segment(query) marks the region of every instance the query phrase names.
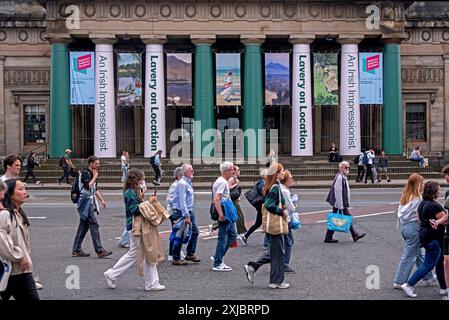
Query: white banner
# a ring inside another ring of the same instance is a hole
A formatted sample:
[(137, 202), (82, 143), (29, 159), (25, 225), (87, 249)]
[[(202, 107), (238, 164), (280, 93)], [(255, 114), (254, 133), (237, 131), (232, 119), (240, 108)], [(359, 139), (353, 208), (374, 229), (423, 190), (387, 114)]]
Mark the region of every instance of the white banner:
[(96, 93), (94, 122), (95, 126), (94, 133), (94, 155), (101, 158), (112, 157), (116, 157), (116, 132), (115, 109), (114, 76), (113, 47), (109, 44), (97, 44), (95, 58), (95, 95)]
[(292, 156), (313, 156), (313, 134), (312, 130), (313, 126), (312, 111), (312, 92), (311, 88), (312, 84), (311, 79), (310, 44), (294, 44), (293, 51), (293, 79), (292, 84), (293, 88), (292, 93), (292, 144), (291, 148), (292, 152)]
[(360, 110), (359, 87), (359, 74), (358, 51), (358, 45), (354, 44), (343, 44), (341, 52), (341, 93), (340, 124), (340, 154), (345, 155), (358, 155), (361, 151), (360, 122)]
[(145, 129), (144, 138), (144, 157), (150, 157), (155, 154), (158, 150), (162, 150), (162, 157), (166, 157), (166, 135), (165, 112), (164, 67), (163, 45), (159, 44), (146, 44), (146, 60), (145, 81), (146, 85), (145, 96), (145, 114), (144, 125)]

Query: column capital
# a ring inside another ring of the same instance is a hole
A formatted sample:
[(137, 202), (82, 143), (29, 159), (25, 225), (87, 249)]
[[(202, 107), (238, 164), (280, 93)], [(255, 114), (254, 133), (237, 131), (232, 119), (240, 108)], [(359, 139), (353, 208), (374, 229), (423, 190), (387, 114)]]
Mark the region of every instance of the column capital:
[(363, 40), (363, 37), (359, 37), (352, 35), (339, 35), (339, 37), (337, 40), (338, 43), (342, 45), (346, 44), (350, 44), (357, 45)]
[(310, 44), (314, 41), (315, 37), (315, 35), (299, 34), (291, 34), (289, 38), (289, 42), (292, 44)]
[(166, 43), (167, 41), (167, 39), (165, 35), (141, 35), (140, 38), (143, 42), (145, 44), (160, 44), (162, 45)]
[(90, 34), (89, 37), (96, 45), (105, 44), (113, 45), (117, 40), (115, 37), (115, 35), (107, 34)]
[(50, 44), (67, 44), (71, 43), (73, 39), (71, 38), (69, 34), (58, 34), (46, 33), (45, 32), (44, 37)]
[(260, 45), (265, 42), (266, 38), (265, 35), (256, 35), (248, 34), (244, 34), (240, 36), (240, 41), (245, 45), (253, 44), (258, 45)]
[(445, 60), (447, 55), (448, 57), (449, 53), (449, 43), (442, 43), (443, 55), (445, 56)]
[(191, 35), (190, 38), (192, 42), (196, 45), (201, 45), (199, 44), (207, 45), (211, 45), (215, 43), (216, 41), (216, 36), (214, 35)]
[(407, 33), (403, 32), (404, 33), (397, 33), (387, 34), (382, 36), (382, 41), (383, 39), (384, 44), (399, 44), (406, 39), (407, 39)]

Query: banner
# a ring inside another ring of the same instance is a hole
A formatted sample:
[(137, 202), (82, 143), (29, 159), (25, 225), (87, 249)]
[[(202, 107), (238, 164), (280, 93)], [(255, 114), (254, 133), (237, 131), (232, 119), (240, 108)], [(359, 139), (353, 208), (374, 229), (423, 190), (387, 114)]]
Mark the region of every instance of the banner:
[(383, 52), (367, 52), (365, 53), (359, 53), (359, 59), (360, 67), (359, 65), (360, 75), (360, 104), (383, 104)]
[(117, 106), (142, 106), (142, 53), (117, 53)]
[(341, 97), (340, 120), (340, 155), (358, 155), (361, 151), (360, 120), (359, 86), (359, 81), (358, 44), (342, 44), (341, 51)]
[(116, 157), (116, 126), (115, 115), (114, 90), (114, 72), (113, 49), (112, 45), (108, 44), (96, 44), (95, 85), (96, 98), (94, 114), (94, 155), (101, 158), (108, 157)]
[(167, 106), (192, 106), (192, 53), (167, 53)]
[(216, 53), (216, 106), (234, 106), (241, 105), (241, 87), (240, 64), (240, 53)]
[(163, 45), (159, 44), (146, 44), (146, 59), (145, 82), (146, 86), (145, 93), (144, 140), (144, 157), (151, 157), (159, 150), (163, 150), (162, 157), (165, 157), (166, 153), (166, 145), (165, 141), (166, 137), (165, 110), (164, 73), (164, 62)]
[(313, 131), (312, 104), (311, 79), (310, 44), (294, 44), (293, 49), (293, 65), (292, 116), (292, 156), (313, 156)]
[(289, 53), (265, 53), (265, 105), (290, 105), (290, 58)]
[(313, 55), (314, 85), (314, 105), (338, 105), (338, 53), (314, 53)]
[(70, 105), (95, 105), (95, 66), (94, 60), (95, 56), (94, 52), (70, 52), (70, 78), (71, 100)]

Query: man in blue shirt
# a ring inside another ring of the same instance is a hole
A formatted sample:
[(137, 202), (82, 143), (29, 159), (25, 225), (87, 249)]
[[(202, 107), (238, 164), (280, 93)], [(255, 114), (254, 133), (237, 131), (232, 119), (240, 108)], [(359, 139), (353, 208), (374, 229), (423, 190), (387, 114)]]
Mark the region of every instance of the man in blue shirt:
[(194, 193), (191, 180), (192, 180), (194, 173), (193, 167), (188, 164), (184, 164), (181, 168), (182, 177), (179, 181), (176, 187), (176, 196), (172, 204), (173, 208), (173, 219), (177, 220), (182, 217), (187, 225), (191, 224), (192, 234), (187, 246), (187, 253), (185, 260), (181, 260), (180, 257), (182, 242), (173, 244), (173, 258), (172, 265), (186, 265), (187, 261), (198, 262), (202, 259), (195, 255), (196, 247), (199, 234), (199, 230), (193, 210), (194, 204)]

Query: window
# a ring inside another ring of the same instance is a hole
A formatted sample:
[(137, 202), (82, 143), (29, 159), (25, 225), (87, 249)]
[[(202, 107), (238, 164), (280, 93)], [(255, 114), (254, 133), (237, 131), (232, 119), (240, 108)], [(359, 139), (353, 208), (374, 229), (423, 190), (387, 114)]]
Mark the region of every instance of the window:
[(46, 124), (45, 107), (42, 105), (24, 105), (24, 143), (46, 143)]
[(192, 141), (193, 137), (193, 120), (195, 119), (188, 117), (182, 117), (181, 120), (181, 127), (183, 130), (183, 140), (190, 141)]
[(406, 138), (414, 140), (426, 140), (426, 103), (406, 103)]

